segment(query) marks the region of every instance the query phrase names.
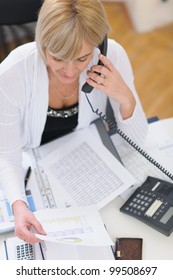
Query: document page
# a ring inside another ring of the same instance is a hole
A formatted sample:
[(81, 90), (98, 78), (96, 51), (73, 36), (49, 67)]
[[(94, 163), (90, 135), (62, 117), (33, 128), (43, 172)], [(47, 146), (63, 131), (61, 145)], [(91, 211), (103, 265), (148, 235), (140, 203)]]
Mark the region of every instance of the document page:
[[(116, 134), (111, 136), (113, 142), (117, 149), (122, 161), (124, 165), (129, 171), (136, 179), (136, 183), (133, 188), (131, 188), (122, 195), (126, 200), (134, 191), (134, 190), (144, 182), (148, 176), (159, 178), (167, 181), (172, 182), (172, 180), (162, 172), (154, 165), (132, 147), (118, 135)], [(149, 131), (148, 136), (145, 143), (141, 148), (151, 156), (154, 159), (164, 168), (169, 172), (173, 174), (173, 158), (171, 155), (173, 144), (170, 139), (164, 131), (159, 125), (159, 121), (156, 122), (149, 125)]]
[(99, 246), (109, 246), (114, 245), (108, 234), (105, 228), (98, 211), (96, 207), (92, 206), (87, 206), (85, 207), (74, 207), (59, 209), (48, 209), (42, 210), (35, 212), (35, 215), (42, 225), (45, 231), (46, 231), (46, 235), (42, 235), (36, 234), (36, 236), (43, 240), (61, 243), (71, 245)]
[[(152, 123), (149, 126), (149, 136), (151, 140), (152, 138), (154, 142), (159, 149), (161, 153), (165, 155), (167, 157), (168, 161), (172, 161), (172, 165), (173, 163), (173, 140), (167, 132), (168, 128), (166, 130), (165, 125), (165, 120), (159, 120), (159, 121)], [(171, 121), (171, 119), (168, 119), (170, 123), (170, 127), (171, 126), (173, 125), (173, 117)]]
[(12, 211), (12, 210), (8, 201), (6, 198), (5, 193), (2, 187), (0, 185), (0, 234), (5, 232), (12, 231), (14, 228), (14, 217)]
[(76, 206), (97, 205), (98, 208), (102, 208), (108, 203), (135, 183), (135, 179), (111, 153), (97, 139), (88, 129), (81, 130), (71, 136), (70, 140), (66, 142), (47, 156), (40, 160), (39, 163), (44, 169), (51, 183), (52, 190), (56, 198), (56, 192), (60, 189), (64, 195), (71, 198), (72, 204)]

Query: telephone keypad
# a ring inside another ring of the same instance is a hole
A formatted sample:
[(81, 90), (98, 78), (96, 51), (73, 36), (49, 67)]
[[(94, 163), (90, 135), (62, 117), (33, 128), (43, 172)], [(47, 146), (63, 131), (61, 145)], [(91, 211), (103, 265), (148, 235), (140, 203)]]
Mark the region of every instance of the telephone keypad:
[[(146, 211), (152, 204), (155, 200), (156, 199), (156, 195), (154, 193), (145, 191), (146, 190), (140, 190), (140, 191), (125, 208), (125, 210), (135, 214), (140, 215), (141, 215), (143, 211), (144, 216), (146, 212)], [(156, 215), (157, 216), (165, 209), (166, 203), (162, 203), (164, 204), (154, 213), (153, 218), (156, 219)], [(162, 199), (157, 197), (157, 200), (161, 200)]]

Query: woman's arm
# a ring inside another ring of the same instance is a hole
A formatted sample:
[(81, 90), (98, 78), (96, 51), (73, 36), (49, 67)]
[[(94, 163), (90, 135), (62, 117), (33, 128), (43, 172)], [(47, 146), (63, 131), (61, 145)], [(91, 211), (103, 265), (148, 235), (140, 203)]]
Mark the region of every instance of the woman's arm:
[(22, 165), (22, 158), (20, 125), (21, 118), (20, 117), (20, 111), (18, 107), (12, 99), (10, 99), (1, 89), (0, 94), (0, 157), (0, 182), (12, 207), (14, 215), (15, 221), (15, 231), (18, 237), (27, 241), (32, 244), (41, 241), (36, 238), (31, 229), (33, 229), (41, 234), (45, 234), (45, 233), (40, 224), (36, 219), (33, 213), (28, 209), (27, 204), (24, 185), (24, 171)]
[[(134, 141), (140, 144), (145, 140), (147, 133), (148, 126), (146, 118), (134, 85), (134, 79), (132, 69), (127, 55), (124, 49), (118, 44), (114, 42), (108, 50), (108, 58), (100, 54), (100, 59), (105, 66), (96, 65), (92, 66), (88, 74), (89, 78), (87, 80), (88, 83), (95, 88), (105, 93), (109, 97), (114, 113), (117, 123), (118, 127), (125, 133)], [(102, 75), (98, 75), (96, 71)]]

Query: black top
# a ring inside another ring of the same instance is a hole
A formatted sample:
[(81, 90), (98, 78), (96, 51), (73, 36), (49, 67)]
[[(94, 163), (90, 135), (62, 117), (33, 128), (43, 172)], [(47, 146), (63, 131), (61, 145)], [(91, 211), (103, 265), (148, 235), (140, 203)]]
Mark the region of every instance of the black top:
[(51, 107), (48, 108), (46, 124), (45, 125), (41, 141), (41, 145), (49, 142), (72, 131), (77, 125), (78, 123), (78, 104), (75, 104), (75, 105), (65, 108), (59, 110), (50, 108)]

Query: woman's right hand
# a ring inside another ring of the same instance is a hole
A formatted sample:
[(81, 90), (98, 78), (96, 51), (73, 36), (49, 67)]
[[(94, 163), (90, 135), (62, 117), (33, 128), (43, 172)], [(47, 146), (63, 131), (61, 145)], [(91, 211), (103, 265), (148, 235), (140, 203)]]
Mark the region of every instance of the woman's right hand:
[(15, 220), (15, 232), (18, 237), (23, 240), (31, 244), (35, 244), (36, 242), (40, 242), (43, 240), (41, 240), (35, 236), (34, 232), (44, 235), (46, 234), (44, 230), (39, 222), (35, 217), (34, 215), (28, 208), (24, 201), (18, 200), (14, 202), (12, 206), (13, 211)]

